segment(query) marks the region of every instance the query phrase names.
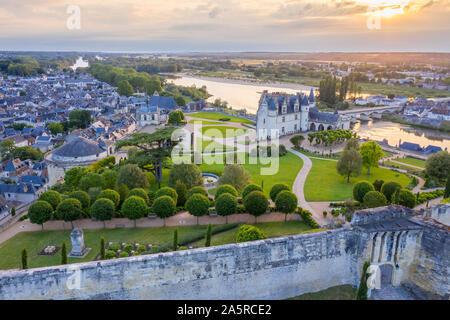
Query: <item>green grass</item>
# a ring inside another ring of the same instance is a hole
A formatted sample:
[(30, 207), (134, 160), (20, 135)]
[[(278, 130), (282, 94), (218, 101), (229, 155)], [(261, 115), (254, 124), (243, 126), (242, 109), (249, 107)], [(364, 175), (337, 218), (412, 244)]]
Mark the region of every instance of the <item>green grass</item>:
[(241, 129), (233, 127), (227, 126), (209, 126), (205, 127), (201, 127), (199, 131), (205, 136), (217, 138), (224, 137), (222, 138), (227, 138), (244, 135), (248, 133), (248, 129)]
[(409, 166), (405, 164), (400, 164), (395, 162), (387, 161), (386, 161), (385, 160), (384, 165), (389, 166), (391, 166), (395, 168), (398, 168), (406, 170), (418, 171), (422, 171), (424, 169), (419, 169), (415, 167)]
[(288, 299), (289, 300), (355, 300), (356, 298), (357, 289), (354, 288), (350, 285), (343, 285), (337, 286), (328, 288), (328, 289), (317, 292), (312, 293), (308, 293), (295, 297)]
[(188, 122), (191, 124), (195, 124), (206, 125), (213, 125), (222, 124), (226, 122), (211, 121), (197, 120), (196, 120), (192, 120)]
[(305, 187), (305, 197), (307, 201), (343, 201), (352, 197), (352, 192), (354, 184), (362, 180), (366, 180), (372, 182), (376, 180), (391, 181), (395, 181), (404, 186), (409, 184), (410, 180), (406, 175), (383, 168), (372, 168), (371, 175), (367, 175), (367, 170), (363, 169), (362, 174), (358, 177), (351, 178), (351, 183), (346, 183), (346, 177), (343, 177), (338, 174), (336, 168), (337, 162), (324, 160), (311, 159), (313, 166), (306, 180)]
[(199, 113), (189, 114), (190, 117), (198, 118), (202, 119), (213, 120), (219, 121), (219, 119), (224, 118), (229, 118), (230, 120), (226, 122), (235, 122), (252, 124), (253, 122), (249, 120), (242, 118), (230, 115), (214, 112), (197, 112)]
[(200, 139), (202, 138), (197, 138), (197, 145), (201, 145), (201, 151), (204, 152), (211, 152), (213, 151), (218, 152), (233, 151), (237, 150), (237, 148), (219, 143), (215, 141)]
[[(307, 224), (302, 221), (296, 220), (284, 222), (268, 222), (252, 224), (264, 232), (265, 235), (269, 238), (271, 238), (298, 234), (310, 231), (312, 229)], [(238, 229), (238, 227), (212, 236), (211, 241), (212, 246), (228, 244), (235, 243)], [(191, 244), (195, 247), (204, 247), (205, 240), (203, 239)]]
[[(101, 237), (104, 237), (106, 242), (117, 242), (149, 244), (154, 244), (169, 247), (173, 244), (173, 231), (178, 228), (178, 236), (180, 241), (206, 231), (207, 225), (201, 225), (199, 226), (158, 227), (144, 228), (133, 228), (84, 230), (85, 246), (92, 249), (85, 258), (69, 258), (68, 263), (78, 263), (92, 261), (99, 254)], [(29, 268), (35, 268), (47, 266), (60, 265), (60, 250), (55, 256), (41, 256), (37, 254), (48, 245), (52, 245), (60, 247), (64, 240), (68, 247), (68, 253), (71, 249), (70, 230), (47, 231), (28, 232), (22, 232), (0, 245), (0, 270), (14, 269), (21, 267), (21, 252), (23, 248), (27, 248), (29, 259)], [(289, 221), (287, 222), (275, 222), (261, 223), (255, 224), (269, 237), (275, 237), (300, 233), (312, 229), (302, 221)], [(212, 245), (217, 245), (231, 243), (235, 242), (238, 226), (233, 229), (212, 235)], [(204, 239), (191, 243), (192, 245), (200, 247), (204, 246)]]
[[(278, 171), (273, 175), (261, 175), (261, 168), (269, 168), (271, 164), (263, 164), (258, 160), (256, 164), (249, 164), (250, 158), (247, 152), (245, 155), (245, 161), (243, 167), (250, 173), (253, 183), (261, 185), (263, 180), (265, 194), (269, 194), (271, 187), (277, 183), (285, 183), (291, 187), (298, 173), (303, 165), (302, 159), (289, 152), (287, 155), (279, 158)], [(202, 172), (208, 172), (216, 174), (220, 176), (224, 172), (225, 163), (221, 164), (204, 164), (198, 166)], [(239, 153), (239, 155), (243, 155), (243, 153)]]
[[(33, 268), (56, 265), (60, 264), (60, 251), (54, 256), (40, 256), (37, 254), (48, 245), (60, 246), (64, 240), (68, 248), (69, 254), (71, 249), (70, 230), (52, 231), (44, 231), (33, 232), (22, 232), (0, 245), (0, 269), (8, 269), (19, 268), (21, 264), (21, 249), (27, 248), (29, 259), (29, 267)], [(175, 228), (178, 228), (179, 239), (196, 232), (206, 230), (206, 226), (181, 226), (179, 227), (127, 228), (113, 229), (84, 230), (85, 246), (92, 249), (85, 258), (68, 258), (69, 263), (74, 263), (92, 261), (99, 252), (100, 248), (100, 238), (104, 237), (106, 242), (124, 242), (129, 243), (134, 242), (146, 244), (156, 244), (164, 246), (171, 246), (173, 239), (173, 232)]]
[(402, 162), (402, 163), (411, 165), (425, 169), (425, 161), (423, 160), (418, 159), (410, 157), (405, 157), (407, 158), (396, 158), (395, 161)]

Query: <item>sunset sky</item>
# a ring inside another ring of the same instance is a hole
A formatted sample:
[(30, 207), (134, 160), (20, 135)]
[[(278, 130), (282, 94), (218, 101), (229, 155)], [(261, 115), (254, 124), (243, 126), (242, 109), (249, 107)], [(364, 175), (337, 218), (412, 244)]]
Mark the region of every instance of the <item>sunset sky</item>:
[[(68, 50), (91, 51), (148, 52), (227, 51), (296, 51), (303, 52), (326, 51), (425, 51), (450, 52), (450, 0), (355, 0), (157, 0), (0, 0), (0, 50)], [(71, 30), (67, 28), (68, 6), (80, 7), (81, 28)]]

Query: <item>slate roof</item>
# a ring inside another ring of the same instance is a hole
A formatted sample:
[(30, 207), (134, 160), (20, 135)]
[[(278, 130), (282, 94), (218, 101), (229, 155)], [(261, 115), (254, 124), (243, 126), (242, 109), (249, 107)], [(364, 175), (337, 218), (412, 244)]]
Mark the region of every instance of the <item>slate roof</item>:
[(82, 137), (75, 137), (69, 141), (62, 146), (53, 151), (52, 154), (63, 157), (69, 157), (73, 158), (78, 157), (84, 157), (98, 154), (104, 152), (97, 144)]
[(340, 115), (336, 113), (332, 113), (320, 112), (317, 107), (313, 107), (309, 109), (309, 120), (312, 121), (322, 122), (331, 123), (338, 121)]
[(424, 149), (423, 150), (424, 153), (436, 153), (442, 151), (442, 148), (437, 146), (430, 145), (428, 146)]
[(404, 143), (400, 144), (400, 148), (401, 148), (413, 151), (422, 151), (422, 149), (419, 145), (415, 143), (403, 142)]

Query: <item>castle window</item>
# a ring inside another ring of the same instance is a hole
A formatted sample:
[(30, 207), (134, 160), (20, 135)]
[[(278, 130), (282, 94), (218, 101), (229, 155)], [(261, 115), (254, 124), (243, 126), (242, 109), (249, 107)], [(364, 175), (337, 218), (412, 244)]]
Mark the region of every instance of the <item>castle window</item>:
[(295, 120), (298, 120), (298, 115), (295, 115)]
[(284, 135), (285, 131), (285, 127), (282, 127), (282, 132)]
[(287, 107), (283, 106), (282, 111), (282, 112), (284, 115), (287, 111)]
[(263, 120), (263, 124), (267, 123), (266, 122), (265, 117)]
[(282, 121), (284, 124), (285, 120), (285, 116), (282, 117)]
[(294, 125), (294, 130), (297, 131), (297, 124)]

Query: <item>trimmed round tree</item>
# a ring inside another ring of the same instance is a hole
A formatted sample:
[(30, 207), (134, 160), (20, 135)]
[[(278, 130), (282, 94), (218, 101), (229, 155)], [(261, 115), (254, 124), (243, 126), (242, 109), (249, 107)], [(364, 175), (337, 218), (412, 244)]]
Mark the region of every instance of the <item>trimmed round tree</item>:
[(255, 184), (248, 184), (244, 189), (242, 193), (242, 198), (244, 198), (249, 194), (254, 191), (261, 191), (262, 193), (263, 189), (261, 187)]
[(254, 241), (264, 239), (268, 238), (266, 236), (261, 230), (254, 226), (248, 225), (242, 225), (239, 229), (237, 235), (237, 242), (241, 242)]
[(110, 189), (107, 189), (100, 192), (97, 198), (97, 200), (100, 199), (108, 199), (112, 201), (114, 203), (115, 207), (118, 207), (120, 203), (120, 196), (118, 192), (114, 190)]
[(156, 192), (155, 197), (156, 198), (158, 198), (162, 196), (167, 196), (171, 197), (174, 201), (176, 203), (177, 203), (178, 197), (176, 190), (170, 187), (163, 187)]
[(410, 190), (402, 188), (404, 189), (398, 189), (396, 193), (393, 195), (394, 203), (410, 208), (414, 208), (416, 204), (416, 197)]
[(285, 221), (287, 221), (287, 215), (293, 213), (294, 213), (298, 206), (298, 200), (296, 195), (289, 191), (285, 190), (278, 193), (278, 194), (275, 202), (277, 211), (281, 212), (285, 214)]
[(221, 194), (228, 193), (236, 197), (238, 196), (238, 192), (237, 191), (233, 186), (228, 184), (226, 184), (219, 186), (216, 190), (215, 199), (217, 199)]
[(41, 201), (39, 200), (30, 205), (28, 212), (28, 215), (31, 223), (36, 224), (40, 224), (42, 227), (42, 231), (44, 227), (44, 223), (50, 220), (52, 216), (53, 210), (52, 206), (47, 202), (45, 201)]
[(215, 204), (215, 208), (217, 213), (221, 216), (225, 216), (226, 218), (226, 224), (228, 224), (228, 215), (232, 215), (232, 214), (236, 213), (237, 207), (237, 201), (236, 197), (231, 194), (227, 193), (223, 193), (216, 199)]
[(105, 221), (110, 220), (111, 220), (114, 215), (115, 211), (115, 206), (114, 202), (107, 198), (98, 198), (92, 206), (91, 211), (92, 209), (92, 215), (95, 219), (99, 221), (103, 221), (104, 227), (105, 229), (106, 227)]
[(269, 202), (267, 198), (263, 192), (259, 191), (254, 191), (247, 195), (247, 196), (244, 200), (244, 205), (247, 212), (255, 217), (255, 224), (256, 222), (257, 217), (263, 214), (267, 211), (269, 204)]
[(270, 197), (275, 203), (277, 195), (282, 191), (290, 191), (290, 187), (288, 185), (280, 183), (281, 184), (277, 184), (273, 185), (270, 191)]
[(73, 221), (78, 219), (80, 218), (82, 213), (81, 212), (82, 205), (81, 205), (80, 201), (74, 198), (69, 198), (64, 200), (58, 205), (58, 206), (56, 211), (58, 219), (60, 219), (66, 222), (70, 222), (73, 229)]
[(45, 201), (49, 203), (52, 206), (53, 210), (57, 210), (56, 209), (60, 203), (61, 203), (62, 199), (61, 195), (57, 192), (53, 190), (48, 190), (40, 195), (39, 200), (41, 201)]
[(151, 211), (164, 221), (164, 227), (166, 224), (165, 219), (174, 215), (176, 210), (176, 204), (172, 197), (165, 195), (155, 199), (151, 208)]
[(134, 225), (136, 228), (136, 220), (141, 218), (145, 216), (146, 215), (148, 211), (148, 207), (144, 199), (141, 198), (136, 196), (131, 196), (126, 199), (122, 205), (121, 210), (122, 215), (123, 215), (129, 219), (134, 221)]
[(197, 194), (201, 194), (205, 196), (206, 197), (208, 197), (208, 192), (204, 189), (206, 188), (199, 186), (195, 186), (197, 187), (190, 188), (187, 193), (186, 198), (186, 200), (189, 199), (192, 195)]
[(364, 196), (363, 203), (366, 207), (370, 208), (374, 208), (384, 206), (386, 206), (388, 202), (386, 198), (383, 193), (376, 191), (370, 191)]
[(355, 185), (353, 189), (353, 196), (356, 201), (363, 202), (363, 197), (364, 199), (365, 194), (371, 191), (375, 191), (375, 189), (373, 185), (370, 182), (366, 181), (361, 181), (356, 184)]
[(192, 215), (197, 217), (197, 226), (199, 223), (199, 217), (208, 214), (209, 210), (210, 202), (208, 198), (203, 195), (199, 194), (194, 194), (187, 200), (185, 206), (189, 213)]
[(142, 188), (134, 188), (129, 192), (128, 197), (133, 196), (137, 196), (142, 198), (148, 205), (149, 201), (149, 198), (147, 192)]
[(397, 190), (402, 188), (400, 184), (396, 182), (387, 182), (385, 183), (384, 183), (381, 189), (381, 193), (383, 193), (386, 198), (388, 202), (392, 202), (392, 196)]
[(80, 191), (75, 191), (70, 194), (70, 198), (74, 198), (80, 201), (81, 205), (82, 205), (82, 209), (86, 209), (90, 207), (90, 197), (87, 192), (79, 190)]

